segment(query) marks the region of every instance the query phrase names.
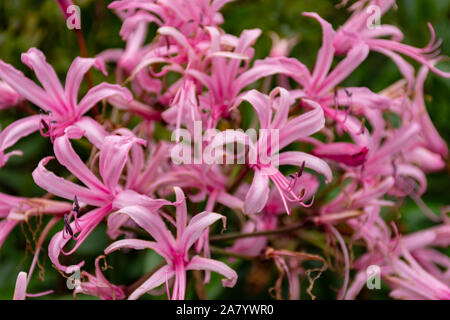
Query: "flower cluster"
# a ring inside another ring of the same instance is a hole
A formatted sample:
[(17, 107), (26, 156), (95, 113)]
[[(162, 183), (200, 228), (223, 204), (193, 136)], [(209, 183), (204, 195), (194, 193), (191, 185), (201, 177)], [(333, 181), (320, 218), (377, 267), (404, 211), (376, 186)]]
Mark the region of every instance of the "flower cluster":
[[(35, 183), (49, 194), (42, 198), (27, 198), (0, 193), (0, 249), (14, 227), (34, 216), (51, 215), (39, 238), (30, 270), (19, 274), (14, 299), (52, 293), (28, 294), (27, 287), (40, 252), (50, 230), (59, 228), (49, 241), (48, 256), (55, 268), (68, 275), (85, 264), (71, 258), (98, 225), (106, 224), (106, 236), (113, 240), (95, 260), (95, 276), (84, 270), (73, 294), (93, 295), (103, 299), (136, 299), (147, 293), (165, 295), (170, 299), (184, 299), (191, 274), (199, 286), (210, 281), (211, 272), (221, 274), (223, 287), (232, 287), (239, 281), (237, 272), (231, 266), (235, 259), (268, 260), (280, 275), (272, 285), (275, 298), (300, 299), (300, 279), (308, 278), (311, 283), (308, 293), (313, 297), (313, 283), (331, 262), (342, 279), (337, 299), (355, 299), (367, 283), (367, 269), (374, 265), (379, 267), (381, 280), (388, 284), (394, 299), (450, 299), (450, 258), (438, 249), (450, 245), (450, 223), (444, 211), (440, 217), (427, 207), (421, 198), (427, 188), (426, 174), (443, 170), (448, 153), (447, 145), (437, 132), (427, 112), (424, 96), (424, 83), (429, 72), (450, 79), (450, 73), (435, 67), (442, 58), (437, 54), (440, 45), (430, 24), (431, 40), (423, 49), (403, 44), (403, 34), (396, 26), (386, 25), (368, 28), (369, 6), (377, 5), (382, 15), (395, 5), (395, 0), (359, 0), (350, 7), (351, 16), (338, 30), (316, 13), (304, 12), (304, 16), (315, 20), (322, 28), (322, 44), (312, 69), (288, 55), (296, 40), (275, 37), (269, 57), (254, 60), (254, 45), (261, 33), (259, 29), (244, 30), (239, 36), (226, 33), (220, 26), (224, 20), (219, 10), (231, 0), (116, 0), (108, 6), (122, 21), (120, 35), (125, 43), (124, 49), (109, 49), (93, 57), (76, 57), (68, 70), (64, 86), (40, 49), (32, 48), (22, 55), (22, 62), (34, 72), (40, 85), (6, 62), (0, 60), (0, 109), (26, 105), (31, 115), (10, 123), (0, 134), (0, 168), (7, 170), (9, 157), (23, 154), (13, 146), (20, 140), (37, 131), (53, 145), (53, 155), (44, 155), (31, 174)], [(151, 250), (163, 258), (164, 263), (134, 284), (112, 284), (102, 272), (99, 261), (122, 249)], [(378, 52), (393, 60), (403, 77), (381, 92), (374, 92), (366, 87), (344, 87), (341, 83), (373, 53)], [(398, 205), (409, 196), (434, 224), (432, 228), (402, 235), (393, 221), (389, 222), (382, 213)], [(202, 139), (187, 147), (195, 154), (197, 147), (214, 149), (214, 163), (202, 161), (202, 155), (192, 162), (174, 162), (173, 152), (182, 142), (180, 131)], [(89, 90), (81, 98), (80, 87), (93, 66), (107, 76), (107, 69), (113, 68), (115, 83), (89, 84)], [(245, 106), (251, 106), (253, 117), (250, 126), (260, 131), (254, 140), (244, 133)], [(92, 155), (85, 161), (72, 145), (80, 139)], [(240, 145), (241, 151), (233, 163), (224, 163), (222, 158), (230, 156), (228, 147)], [(60, 177), (46, 167), (49, 161), (66, 169), (71, 176)], [(315, 244), (320, 253), (305, 251), (304, 241)], [(56, 1), (65, 14), (72, 1)], [(175, 133), (170, 141), (161, 138), (162, 131)], [(156, 35), (148, 42), (150, 27), (156, 27)], [(282, 293), (284, 276), (288, 281), (288, 293)], [(416, 72), (410, 60), (420, 63), (421, 68)], [(352, 249), (357, 246), (361, 249), (356, 257)], [(62, 261), (74, 261), (68, 267)]]

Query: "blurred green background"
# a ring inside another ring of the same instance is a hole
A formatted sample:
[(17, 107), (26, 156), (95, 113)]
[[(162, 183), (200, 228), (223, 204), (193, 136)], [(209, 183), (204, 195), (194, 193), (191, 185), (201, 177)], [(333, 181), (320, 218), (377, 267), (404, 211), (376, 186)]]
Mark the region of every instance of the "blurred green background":
[[(338, 9), (334, 6), (340, 1), (320, 0), (238, 0), (225, 6), (222, 11), (225, 21), (223, 28), (229, 33), (237, 35), (244, 29), (259, 28), (264, 31), (256, 45), (256, 58), (265, 58), (271, 47), (270, 32), (274, 31), (282, 37), (297, 36), (300, 40), (290, 55), (298, 58), (308, 66), (313, 66), (322, 38), (320, 26), (315, 20), (301, 16), (302, 11), (316, 11), (336, 28), (344, 22), (349, 14), (345, 9)], [(26, 0), (4, 1), (0, 3), (0, 59), (12, 64), (30, 77), (34, 77), (33, 73), (20, 62), (20, 55), (31, 47), (37, 47), (45, 53), (48, 61), (55, 68), (61, 79), (65, 79), (65, 74), (73, 59), (80, 54), (75, 34), (66, 28), (62, 15), (54, 0)], [(405, 33), (405, 43), (420, 47), (428, 43), (429, 33), (426, 23), (431, 22), (435, 28), (438, 37), (443, 39), (442, 54), (450, 57), (450, 0), (397, 0), (398, 10), (392, 10), (382, 18), (382, 23), (395, 24)], [(52, 154), (51, 144), (36, 134), (18, 143), (17, 148), (24, 151), (24, 157), (13, 157), (7, 165), (0, 170), (0, 192), (25, 196), (39, 196), (44, 193), (34, 184), (30, 174), (42, 157)], [(81, 7), (82, 26), (89, 55), (93, 56), (108, 48), (115, 48), (125, 46), (118, 35), (121, 25), (120, 19), (105, 7), (112, 1), (98, 0), (80, 0), (74, 2)], [(245, 262), (234, 262), (234, 267), (245, 281), (240, 280), (234, 289), (222, 289), (219, 277), (215, 276), (207, 287), (208, 298), (233, 298), (238, 299), (269, 298), (268, 289), (276, 279), (276, 273), (270, 264)], [(17, 274), (22, 270), (28, 270), (32, 257), (31, 253), (24, 254), (25, 245), (21, 228), (17, 227), (0, 250), (0, 299), (11, 299)], [(381, 90), (400, 78), (400, 74), (394, 64), (382, 55), (371, 53), (370, 57), (346, 80), (345, 85), (364, 85), (375, 91)], [(446, 141), (450, 143), (450, 80), (429, 74), (425, 88), (429, 113), (438, 130)], [(159, 263), (158, 256), (149, 252), (131, 251), (124, 260), (119, 253), (108, 256), (108, 263), (115, 267), (107, 272), (108, 277), (116, 284), (130, 284)], [(50, 261), (41, 254), (41, 261), (46, 270), (42, 274), (46, 282), (38, 281), (36, 271), (29, 287), (29, 293), (55, 288), (56, 292), (51, 298), (71, 298), (71, 292), (65, 287), (65, 280), (51, 266)], [(429, 187), (424, 199), (435, 212), (449, 203), (449, 170), (428, 176)], [(109, 242), (105, 237), (105, 227), (97, 228), (77, 253), (64, 261), (72, 264), (86, 259), (86, 270), (92, 270), (94, 260)], [(408, 201), (402, 209), (402, 231), (408, 232), (427, 227), (430, 223), (414, 204)], [(333, 299), (341, 280), (332, 271), (328, 271), (316, 282), (313, 292), (320, 299)], [(0, 112), (0, 122), (3, 128), (13, 120), (26, 115), (22, 110), (15, 109)], [(386, 298), (388, 292), (384, 286), (382, 290), (362, 292), (360, 298)], [(93, 71), (94, 83), (105, 80), (99, 72)], [(302, 285), (302, 297), (309, 298), (304, 292), (309, 283), (305, 279)], [(189, 290), (186, 298), (195, 298), (195, 291)], [(35, 219), (30, 222), (30, 228), (34, 229), (39, 221)], [(305, 245), (305, 249), (314, 252), (316, 248)], [(31, 234), (25, 224), (24, 230), (31, 239)], [(441, 64), (441, 68), (450, 69), (448, 65)]]

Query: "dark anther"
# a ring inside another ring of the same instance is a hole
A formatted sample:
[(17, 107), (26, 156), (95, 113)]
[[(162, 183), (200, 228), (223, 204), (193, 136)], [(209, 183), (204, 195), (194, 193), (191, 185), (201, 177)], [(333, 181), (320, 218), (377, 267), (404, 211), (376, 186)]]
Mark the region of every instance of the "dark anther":
[(303, 161), (299, 170), (297, 173), (297, 177), (300, 178), (302, 176), (305, 165), (305, 161)]
[(334, 103), (336, 110), (338, 106), (338, 90), (336, 86), (334, 89)]
[(73, 211), (77, 213), (78, 215), (79, 213), (80, 207), (78, 201), (77, 196), (75, 196), (74, 199), (73, 207)]
[(69, 218), (68, 214), (64, 214), (64, 230), (68, 233), (69, 233), (72, 238), (73, 236), (73, 231), (70, 225)]
[(47, 122), (42, 119), (41, 118), (41, 123), (42, 125), (45, 129), (47, 133), (51, 130), (50, 129), (47, 123)]

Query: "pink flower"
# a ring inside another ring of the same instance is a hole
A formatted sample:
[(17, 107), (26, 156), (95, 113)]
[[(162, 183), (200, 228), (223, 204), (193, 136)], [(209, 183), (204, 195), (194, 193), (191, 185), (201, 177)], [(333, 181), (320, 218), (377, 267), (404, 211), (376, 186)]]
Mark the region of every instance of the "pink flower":
[(21, 96), (6, 83), (0, 80), (0, 110), (6, 109), (14, 106), (18, 104), (18, 103), (21, 99)]
[[(439, 53), (438, 51), (441, 41), (435, 41), (435, 33), (431, 24), (428, 24), (431, 34), (431, 40), (424, 48), (420, 49), (401, 43), (403, 39), (403, 34), (397, 27), (389, 25), (381, 25), (376, 28), (369, 29), (367, 25), (373, 13), (365, 9), (372, 5), (376, 5), (383, 15), (395, 2), (395, 0), (373, 0), (367, 3), (367, 6), (361, 6), (357, 9), (343, 26), (339, 28), (333, 41), (333, 46), (338, 54), (346, 53), (356, 46), (363, 44), (367, 45), (371, 51), (375, 51), (383, 54), (392, 59), (407, 80), (412, 84), (414, 75), (412, 67), (401, 55), (403, 55), (415, 60), (427, 67), (435, 73), (443, 77), (450, 78), (450, 73), (442, 71), (436, 68), (431, 61)], [(385, 39), (381, 37), (391, 37), (391, 39)]]
[(105, 254), (124, 248), (131, 248), (140, 250), (145, 249), (150, 249), (154, 250), (166, 260), (167, 264), (158, 270), (129, 296), (128, 299), (136, 299), (145, 293), (150, 291), (166, 282), (169, 297), (168, 281), (175, 276), (172, 298), (176, 300), (184, 299), (186, 287), (186, 271), (191, 270), (202, 270), (213, 271), (223, 275), (226, 279), (222, 282), (224, 286), (233, 287), (237, 279), (237, 273), (222, 262), (198, 256), (189, 257), (189, 249), (199, 238), (203, 234), (204, 230), (215, 222), (221, 219), (225, 222), (225, 217), (216, 213), (206, 211), (193, 216), (188, 223), (188, 219), (186, 205), (183, 191), (178, 187), (174, 188), (177, 200), (176, 221), (172, 223), (176, 226), (177, 233), (175, 238), (167, 228), (163, 220), (158, 214), (151, 212), (140, 206), (132, 206), (123, 208), (120, 212), (127, 215), (152, 236), (156, 241), (147, 241), (136, 239), (130, 239), (120, 240), (115, 242), (105, 249)]
[(29, 279), (27, 277), (27, 273), (22, 271), (18, 274), (14, 293), (13, 300), (25, 300), (27, 296), (28, 297), (38, 297), (49, 294), (53, 293), (53, 290), (51, 290), (39, 293), (33, 294), (27, 293), (27, 288)]
[[(45, 165), (54, 157), (47, 157), (41, 160), (38, 166), (33, 173), (34, 182), (42, 188), (60, 197), (72, 200), (76, 196), (81, 203), (99, 207), (70, 223), (70, 230), (79, 235), (73, 238), (77, 241), (75, 247), (65, 254), (71, 254), (79, 247), (97, 225), (114, 209), (119, 209), (132, 203), (147, 207), (151, 211), (171, 202), (164, 200), (155, 200), (124, 188), (119, 183), (121, 174), (128, 160), (128, 153), (135, 144), (144, 144), (146, 142), (133, 136), (124, 136), (114, 135), (106, 137), (101, 149), (99, 157), (99, 169), (102, 180), (101, 182), (82, 161), (72, 148), (69, 138), (80, 138), (82, 133), (78, 128), (72, 126), (66, 129), (65, 135), (56, 138), (54, 144), (55, 155), (59, 163), (63, 165), (83, 183), (85, 187), (63, 179), (46, 170)], [(58, 257), (64, 246), (70, 239), (65, 237), (64, 230), (59, 232), (53, 237), (49, 247), (49, 255), (54, 265), (64, 271), (68, 268), (59, 264)]]
[(68, 203), (44, 199), (32, 198), (25, 198), (12, 196), (0, 193), (0, 249), (9, 234), (20, 222), (26, 221), (29, 217), (41, 214), (49, 214), (62, 216), (65, 213), (70, 212), (72, 206)]
[[(85, 131), (85, 135), (95, 145), (99, 147), (106, 133), (99, 123), (88, 117), (83, 117), (95, 104), (104, 99), (114, 95), (119, 95), (128, 100), (132, 100), (132, 96), (128, 89), (112, 84), (102, 83), (90, 89), (86, 95), (78, 102), (78, 90), (85, 74), (93, 65), (106, 73), (104, 66), (99, 59), (76, 58), (73, 62), (67, 73), (64, 90), (52, 66), (47, 63), (44, 54), (36, 48), (32, 48), (26, 53), (22, 54), (22, 61), (34, 71), (43, 88), (37, 85), (13, 67), (0, 60), (0, 76), (5, 82), (25, 99), (35, 104), (49, 114), (43, 115), (41, 119), (37, 117), (31, 118), (36, 122), (34, 126), (40, 129), (42, 134), (54, 138), (62, 135), (68, 126), (74, 125)], [(23, 136), (30, 133), (28, 130), (17, 129)], [(22, 136), (15, 136), (16, 141)]]
[(101, 269), (100, 264), (100, 260), (105, 256), (98, 256), (95, 261), (95, 275), (92, 275), (84, 271), (80, 274), (88, 280), (86, 281), (81, 281), (80, 285), (75, 288), (74, 292), (74, 296), (80, 293), (95, 296), (103, 300), (120, 300), (126, 297), (123, 286), (117, 286), (110, 283), (104, 276)]
[[(249, 143), (254, 162), (250, 164), (255, 174), (250, 188), (246, 196), (244, 206), (244, 213), (251, 214), (260, 212), (267, 203), (269, 192), (269, 178), (273, 182), (280, 194), (287, 213), (290, 213), (288, 202), (297, 202), (304, 205), (305, 192), (310, 186), (303, 186), (297, 183), (304, 167), (310, 168), (323, 174), (328, 181), (332, 181), (332, 173), (330, 168), (323, 160), (303, 152), (296, 151), (278, 152), (291, 143), (301, 138), (306, 137), (320, 130), (324, 125), (324, 118), (322, 108), (316, 103), (310, 100), (302, 99), (302, 104), (311, 110), (288, 121), (289, 108), (293, 100), (286, 89), (276, 88), (271, 93), (269, 97), (255, 90), (250, 91), (242, 95), (240, 99), (248, 101), (254, 108), (259, 118), (260, 128), (266, 130), (267, 134), (259, 137), (259, 140), (255, 143), (248, 141), (247, 136), (243, 136), (238, 132), (226, 135), (226, 139), (243, 139)], [(275, 161), (281, 165), (293, 165), (301, 168), (298, 174), (288, 179), (274, 166)], [(278, 139), (273, 140), (270, 135), (278, 133)], [(300, 188), (304, 188), (302, 195), (298, 194)], [(276, 110), (272, 118), (272, 110)], [(224, 141), (229, 144), (232, 141)]]

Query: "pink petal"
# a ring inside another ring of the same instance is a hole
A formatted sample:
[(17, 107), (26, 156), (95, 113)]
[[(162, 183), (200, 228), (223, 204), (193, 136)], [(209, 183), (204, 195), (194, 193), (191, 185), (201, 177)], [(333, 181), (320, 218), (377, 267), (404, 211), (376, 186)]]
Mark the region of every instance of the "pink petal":
[(54, 151), (58, 162), (64, 166), (91, 190), (95, 192), (98, 196), (102, 195), (106, 198), (110, 195), (109, 191), (100, 181), (89, 169), (86, 165), (80, 158), (76, 152), (74, 151), (67, 135), (63, 135), (55, 139), (54, 144)]
[(54, 71), (53, 67), (48, 64), (44, 55), (41, 51), (35, 48), (30, 48), (27, 53), (23, 53), (21, 57), (23, 63), (24, 63), (34, 71), (38, 79), (43, 86), (46, 92), (51, 98), (55, 103), (54, 105), (61, 113), (70, 111), (68, 106), (65, 97), (64, 91), (55, 71)]
[(0, 133), (0, 167), (7, 161), (1, 161), (2, 153), (8, 148), (14, 145), (20, 139), (33, 133), (34, 132), (39, 130), (40, 116), (38, 115), (34, 115), (13, 122)]
[(145, 146), (145, 140), (139, 139), (133, 136), (126, 136), (112, 135), (106, 137), (100, 151), (99, 169), (105, 186), (113, 193), (118, 185), (119, 179), (128, 160), (128, 155), (135, 142)]
[(104, 74), (106, 74), (105, 67), (102, 60), (94, 58), (83, 58), (77, 57), (72, 63), (68, 71), (66, 76), (65, 87), (65, 94), (67, 98), (67, 101), (71, 103), (72, 110), (74, 110), (77, 104), (78, 92), (81, 84), (85, 75), (91, 67), (95, 66), (103, 71)]
[(96, 206), (102, 206), (105, 202), (104, 194), (96, 194), (90, 190), (57, 176), (51, 172), (45, 169), (45, 165), (54, 157), (46, 157), (40, 161), (37, 167), (32, 174), (35, 183), (43, 189), (55, 195), (69, 200), (73, 200), (75, 195), (77, 196), (79, 201), (87, 203)]
[(174, 271), (171, 266), (167, 265), (158, 270), (147, 280), (132, 293), (128, 298), (130, 300), (135, 300), (144, 294), (159, 286), (170, 279), (175, 275)]
[(325, 93), (331, 90), (335, 87), (351, 74), (367, 57), (369, 53), (369, 47), (365, 44), (361, 42), (355, 46), (349, 51), (347, 55), (332, 71), (321, 85), (318, 90), (317, 96), (318, 95)]
[(126, 88), (120, 86), (116, 84), (102, 83), (90, 89), (87, 93), (82, 99), (78, 105), (77, 112), (78, 115), (82, 115), (89, 111), (95, 104), (102, 100), (115, 95), (119, 95), (128, 101), (132, 101), (133, 97), (130, 91)]
[(255, 170), (253, 180), (249, 190), (246, 196), (244, 204), (244, 212), (249, 215), (260, 212), (266, 204), (269, 196), (269, 180), (268, 176), (264, 174), (259, 170)]
[(197, 214), (190, 220), (188, 225), (184, 231), (181, 239), (177, 239), (179, 245), (182, 245), (186, 254), (191, 246), (199, 239), (202, 234), (204, 230), (217, 221), (221, 219), (224, 225), (225, 225), (226, 218), (222, 215), (216, 213), (210, 212), (203, 212)]
[(303, 15), (309, 17), (316, 19), (321, 25), (323, 32), (322, 46), (319, 51), (315, 65), (314, 70), (311, 81), (312, 81), (312, 88), (322, 83), (329, 71), (331, 67), (333, 60), (335, 51), (333, 44), (335, 33), (333, 29), (332, 25), (323, 19), (317, 14), (312, 12), (304, 12)]
[(53, 111), (59, 113), (59, 110), (54, 108), (54, 103), (52, 100), (44, 90), (29, 79), (25, 77), (23, 73), (19, 71), (12, 66), (0, 60), (0, 78), (8, 84), (12, 88), (23, 97), (41, 108), (46, 111)]
[(14, 300), (25, 300), (26, 295), (27, 283), (27, 273), (22, 271), (23, 272), (20, 272), (17, 278), (16, 283), (13, 299)]
[(222, 275), (227, 279), (222, 279), (222, 285), (225, 287), (234, 287), (238, 276), (236, 272), (232, 269), (222, 262), (215, 260), (199, 257), (201, 256), (194, 256), (189, 263), (186, 268), (188, 270), (203, 270), (212, 271), (218, 273)]
[(161, 247), (161, 249), (164, 253), (164, 256), (171, 256), (171, 248), (175, 248), (175, 240), (162, 219), (159, 215), (149, 211), (142, 207), (138, 206), (131, 206), (121, 209), (119, 212), (127, 215), (137, 224), (151, 235)]
[(279, 165), (293, 165), (301, 167), (303, 162), (305, 162), (305, 167), (316, 171), (322, 174), (326, 177), (327, 182), (332, 182), (332, 172), (330, 168), (326, 162), (316, 157), (302, 152), (291, 151), (287, 152), (280, 153), (279, 160)]
[(287, 122), (287, 124), (280, 129), (279, 135), (280, 139), (279, 144), (279, 148), (280, 150), (291, 143), (303, 137), (307, 137), (323, 128), (325, 123), (325, 119), (323, 111), (321, 106), (317, 103), (311, 100), (303, 99), (302, 98), (302, 102), (308, 105), (314, 109), (307, 112)]
[(178, 203), (176, 206), (176, 222), (177, 234), (177, 238), (181, 238), (182, 234), (183, 234), (187, 224), (187, 210), (185, 196), (181, 188), (177, 187), (173, 187), (176, 195), (176, 202)]

